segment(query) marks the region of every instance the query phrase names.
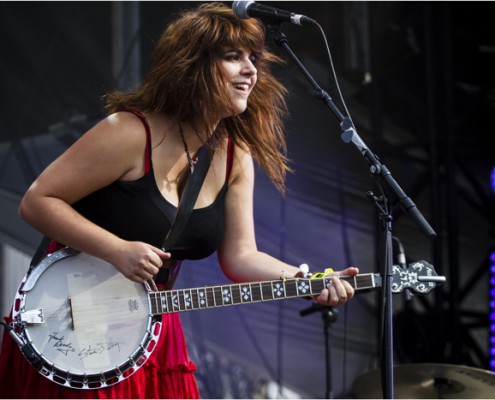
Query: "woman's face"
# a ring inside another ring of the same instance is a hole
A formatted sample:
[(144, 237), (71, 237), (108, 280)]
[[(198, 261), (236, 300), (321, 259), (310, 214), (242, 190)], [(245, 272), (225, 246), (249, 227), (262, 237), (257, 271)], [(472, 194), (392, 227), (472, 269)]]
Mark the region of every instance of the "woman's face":
[[(255, 66), (258, 57), (255, 53), (251, 52), (244, 48), (226, 49), (222, 54), (220, 64), (226, 80), (226, 88), (234, 110), (234, 114), (239, 114), (245, 111), (247, 106), (248, 98), (257, 81), (257, 70)], [(224, 115), (227, 117), (232, 115)]]

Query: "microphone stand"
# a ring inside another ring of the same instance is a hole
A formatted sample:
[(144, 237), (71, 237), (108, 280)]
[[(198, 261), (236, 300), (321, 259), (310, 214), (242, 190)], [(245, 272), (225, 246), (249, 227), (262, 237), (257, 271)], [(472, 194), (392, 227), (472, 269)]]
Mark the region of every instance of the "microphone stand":
[[(379, 159), (368, 147), (357, 133), (349, 116), (344, 116), (330, 97), (318, 84), (291, 49), (286, 36), (281, 30), (281, 23), (269, 23), (267, 27), (267, 31), (277, 45), (283, 48), (315, 89), (316, 96), (328, 106), (340, 123), (342, 133), (341, 138), (346, 143), (353, 143), (368, 163), (370, 173), (379, 187), (382, 188), (382, 182), (393, 192), (402, 208), (412, 219), (427, 238), (432, 239), (437, 236), (435, 232), (417, 208), (413, 201), (409, 198), (395, 180), (387, 167), (380, 163)], [(378, 210), (384, 236), (384, 252), (385, 256), (382, 275), (383, 280), (381, 304), (382, 314), (381, 328), (382, 332), (382, 355), (381, 359), (382, 367), (382, 389), (384, 398), (390, 399), (394, 398), (393, 356), (392, 291), (392, 211), (388, 206), (389, 202), (382, 189), (383, 195), (379, 197), (368, 191), (367, 196), (373, 203)]]
[(339, 312), (331, 307), (322, 305), (314, 301), (311, 306), (304, 309), (299, 312), (300, 316), (304, 317), (319, 311), (320, 312), (323, 323), (325, 346), (326, 385), (325, 396), (326, 399), (334, 399), (333, 393), (331, 361), (330, 350), (331, 350), (330, 341), (330, 327), (332, 323), (336, 322), (338, 313)]

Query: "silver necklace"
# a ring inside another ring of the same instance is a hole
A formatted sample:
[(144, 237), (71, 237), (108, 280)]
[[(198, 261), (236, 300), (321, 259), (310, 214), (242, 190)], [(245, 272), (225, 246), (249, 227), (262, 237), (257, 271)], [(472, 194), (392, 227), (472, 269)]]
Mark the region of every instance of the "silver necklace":
[(198, 159), (197, 157), (191, 157), (187, 143), (185, 139), (180, 121), (178, 121), (178, 124), (180, 136), (182, 140), (184, 148), (187, 158), (191, 171), (191, 175), (194, 171), (194, 169)]

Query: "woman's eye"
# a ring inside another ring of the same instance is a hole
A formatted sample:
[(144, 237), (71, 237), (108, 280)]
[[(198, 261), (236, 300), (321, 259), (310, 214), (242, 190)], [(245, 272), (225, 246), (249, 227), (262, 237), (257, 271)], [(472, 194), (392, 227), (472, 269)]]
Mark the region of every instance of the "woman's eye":
[(254, 66), (261, 58), (262, 54), (258, 52), (252, 52), (249, 58), (250, 60), (253, 64)]
[(228, 53), (225, 55), (225, 59), (228, 60), (232, 61), (233, 60), (237, 60), (239, 59), (239, 55), (236, 53)]

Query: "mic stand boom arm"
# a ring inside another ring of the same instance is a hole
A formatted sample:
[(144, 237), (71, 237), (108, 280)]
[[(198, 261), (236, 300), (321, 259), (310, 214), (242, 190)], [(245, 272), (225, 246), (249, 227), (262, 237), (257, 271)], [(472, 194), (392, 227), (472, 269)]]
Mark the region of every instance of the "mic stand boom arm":
[[(395, 195), (404, 211), (408, 214), (427, 238), (432, 239), (436, 237), (435, 232), (417, 208), (413, 201), (408, 197), (393, 177), (391, 173), (385, 165), (381, 164), (379, 160), (358, 135), (350, 118), (345, 116), (338, 108), (328, 94), (318, 84), (291, 49), (286, 36), (281, 30), (281, 23), (271, 23), (267, 25), (267, 30), (271, 37), (277, 45), (283, 48), (315, 89), (316, 96), (330, 108), (340, 124), (342, 133), (341, 138), (346, 143), (353, 143), (369, 164), (369, 171), (381, 188), (381, 182), (385, 182)], [(375, 204), (382, 214), (385, 238), (384, 244), (385, 248), (385, 260), (383, 268), (382, 304), (381, 305), (383, 322), (381, 320), (382, 334), (382, 389), (384, 398), (390, 399), (394, 398), (393, 387), (393, 341), (392, 308), (392, 219), (391, 212), (388, 208), (386, 199), (381, 199), (382, 205), (378, 204), (379, 199), (368, 193), (368, 197), (374, 200)]]

